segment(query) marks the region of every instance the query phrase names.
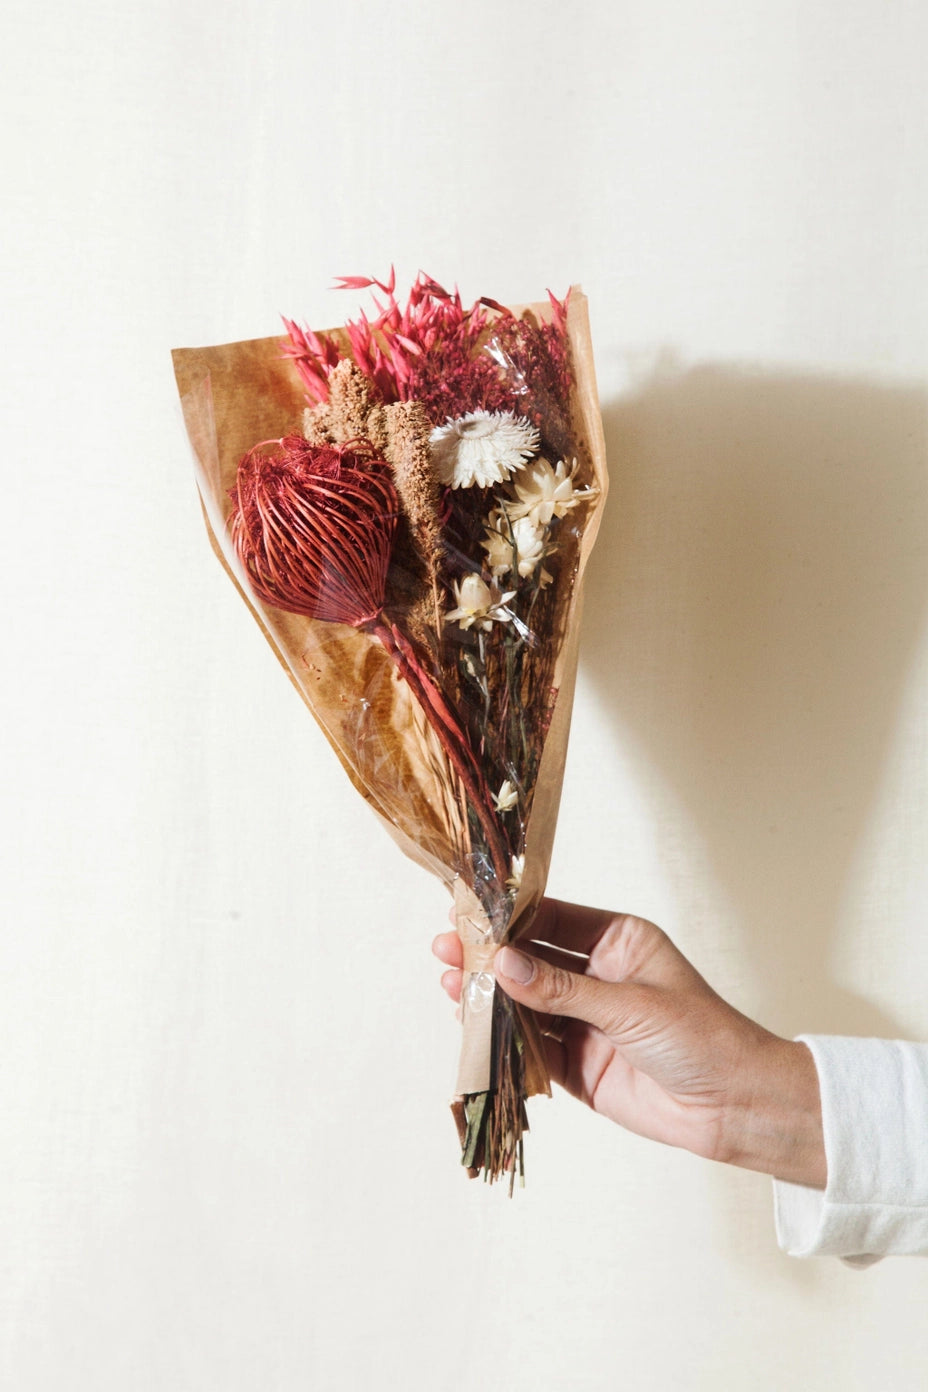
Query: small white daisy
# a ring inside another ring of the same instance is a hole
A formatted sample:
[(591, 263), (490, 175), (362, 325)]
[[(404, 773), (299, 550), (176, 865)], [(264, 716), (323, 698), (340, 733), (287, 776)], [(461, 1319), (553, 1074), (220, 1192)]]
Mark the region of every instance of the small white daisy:
[(477, 411), (449, 421), (433, 430), (430, 438), (433, 460), (441, 482), (454, 489), (475, 486), (486, 488), (507, 480), (536, 454), (539, 442), (538, 431), (528, 421), (510, 412)]

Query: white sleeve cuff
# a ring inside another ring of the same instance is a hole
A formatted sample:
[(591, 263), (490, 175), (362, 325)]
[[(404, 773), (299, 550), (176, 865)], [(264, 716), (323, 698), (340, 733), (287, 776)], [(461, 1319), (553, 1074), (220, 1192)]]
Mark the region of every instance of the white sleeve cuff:
[(831, 1255), (841, 1257), (853, 1265), (867, 1265), (885, 1255), (928, 1255), (928, 1044), (833, 1036), (799, 1036), (813, 1054), (821, 1092), (828, 1183), (824, 1191), (777, 1180), (773, 1181), (777, 1238), (782, 1249), (793, 1256)]

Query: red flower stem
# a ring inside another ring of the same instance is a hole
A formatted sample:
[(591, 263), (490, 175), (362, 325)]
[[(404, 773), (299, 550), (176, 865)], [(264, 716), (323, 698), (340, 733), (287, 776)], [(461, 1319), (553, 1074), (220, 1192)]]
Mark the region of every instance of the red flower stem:
[(386, 622), (384, 614), (380, 614), (363, 627), (381, 642), (412, 690), (441, 743), (444, 750), (460, 779), (485, 836), (494, 870), (501, 886), (505, 886), (509, 871), (509, 857), (499, 829), (491, 810), (486, 782), (461, 729), (434, 680), (423, 667), (412, 645), (394, 624)]

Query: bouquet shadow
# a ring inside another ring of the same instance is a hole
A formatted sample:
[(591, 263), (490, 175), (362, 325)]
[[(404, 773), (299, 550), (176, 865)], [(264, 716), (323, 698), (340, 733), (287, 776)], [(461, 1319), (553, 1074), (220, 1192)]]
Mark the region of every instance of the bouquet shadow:
[[(603, 409), (608, 456), (617, 463), (600, 546), (588, 573), (583, 665), (621, 734), (644, 754), (699, 831), (700, 847), (742, 927), (742, 954), (757, 979), (765, 1021), (788, 1035), (801, 1029), (892, 1036), (899, 1028), (882, 1008), (838, 985), (831, 970), (833, 943), (904, 696), (906, 679), (928, 606), (928, 472), (925, 468), (926, 394), (923, 389), (853, 379), (727, 368), (681, 369), (664, 362), (635, 393)], [(670, 856), (669, 872), (691, 881), (694, 858)]]

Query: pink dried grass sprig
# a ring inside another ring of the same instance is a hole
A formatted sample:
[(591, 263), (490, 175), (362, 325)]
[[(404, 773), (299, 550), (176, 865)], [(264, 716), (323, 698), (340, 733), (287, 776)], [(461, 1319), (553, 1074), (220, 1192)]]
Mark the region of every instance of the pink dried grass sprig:
[[(405, 307), (395, 297), (395, 273), (385, 282), (358, 276), (340, 277), (339, 288), (376, 288), (385, 298), (385, 303), (374, 297), (376, 316), (371, 320), (363, 313), (345, 326), (352, 358), (386, 403), (416, 399), (422, 403), (433, 425), (478, 409), (494, 411), (520, 408), (520, 397), (528, 389), (524, 380), (533, 368), (544, 362), (547, 376), (552, 351), (562, 381), (560, 370), (566, 362), (566, 304), (550, 296), (554, 317), (552, 325), (538, 326), (519, 319), (497, 302), (484, 298), (465, 311), (458, 291), (450, 292), (421, 272), (412, 287)], [(328, 376), (341, 355), (334, 339), (319, 336), (285, 319), (289, 339), (284, 345), (284, 354), (293, 360), (313, 405), (328, 399)], [(483, 351), (488, 339), (500, 337), (500, 342), (509, 357), (505, 368), (516, 371), (515, 384), (507, 379), (498, 355)]]
[(229, 523), (231, 539), (256, 596), (270, 605), (318, 620), (342, 623), (369, 633), (383, 645), (427, 717), (462, 785), (482, 831), (496, 877), (503, 883), (509, 872), (509, 856), (492, 808), (492, 795), (463, 728), (410, 640), (384, 611), (388, 570), (400, 507), (389, 469), (364, 440), (339, 446), (311, 444), (298, 435), (254, 447), (241, 459)]

